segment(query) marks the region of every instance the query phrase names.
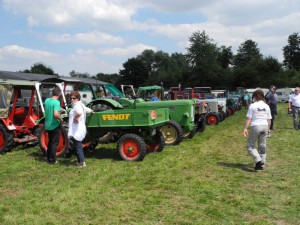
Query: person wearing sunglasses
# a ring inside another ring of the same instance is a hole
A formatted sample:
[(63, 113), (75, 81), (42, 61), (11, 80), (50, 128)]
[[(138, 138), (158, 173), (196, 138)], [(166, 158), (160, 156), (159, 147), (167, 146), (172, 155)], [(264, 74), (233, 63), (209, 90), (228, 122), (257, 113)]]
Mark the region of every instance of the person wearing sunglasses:
[(70, 99), (72, 103), (72, 108), (69, 115), (69, 125), (68, 136), (74, 143), (77, 155), (77, 168), (81, 168), (86, 166), (84, 155), (82, 147), (82, 141), (85, 137), (87, 132), (85, 123), (86, 119), (86, 113), (93, 113), (92, 109), (91, 109), (87, 107), (80, 101), (81, 97), (79, 92), (78, 91), (74, 91), (70, 93)]
[(295, 89), (295, 93), (289, 96), (288, 107), (288, 111), (293, 113), (293, 122), (294, 128), (295, 130), (299, 130), (299, 121), (298, 121), (300, 110), (300, 87), (296, 87)]

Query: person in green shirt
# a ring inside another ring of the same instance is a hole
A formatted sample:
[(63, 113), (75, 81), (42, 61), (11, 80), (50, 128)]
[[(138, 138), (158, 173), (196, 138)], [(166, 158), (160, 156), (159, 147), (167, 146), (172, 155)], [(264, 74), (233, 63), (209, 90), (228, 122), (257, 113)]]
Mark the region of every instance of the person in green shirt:
[(47, 162), (50, 164), (55, 164), (57, 163), (56, 159), (56, 155), (57, 147), (58, 145), (61, 132), (61, 128), (60, 126), (61, 122), (63, 122), (62, 118), (60, 116), (60, 102), (58, 99), (61, 95), (61, 90), (57, 87), (52, 90), (52, 97), (45, 100), (45, 129), (48, 133), (48, 137), (47, 156)]

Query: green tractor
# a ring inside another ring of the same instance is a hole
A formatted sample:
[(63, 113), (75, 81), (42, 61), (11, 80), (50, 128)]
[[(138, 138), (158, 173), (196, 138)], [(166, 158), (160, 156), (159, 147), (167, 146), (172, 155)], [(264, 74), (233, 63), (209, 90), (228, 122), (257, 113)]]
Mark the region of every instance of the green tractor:
[[(168, 108), (147, 110), (143, 109), (138, 110), (134, 109), (126, 109), (119, 103), (111, 99), (97, 99), (90, 102), (87, 106), (93, 109), (94, 113), (87, 115), (87, 119), (86, 123), (87, 129), (87, 135), (83, 141), (83, 149), (89, 149), (93, 145), (95, 148), (94, 142), (98, 143), (98, 138), (108, 133), (114, 133), (117, 137), (117, 149), (121, 158), (127, 161), (142, 161), (148, 152), (161, 152), (165, 145), (164, 135), (157, 129), (169, 121), (169, 112)], [(59, 156), (71, 156), (73, 152), (74, 147), (68, 137), (64, 136), (59, 141), (63, 143), (67, 143), (67, 148), (59, 148), (56, 155)], [(46, 131), (42, 128), (39, 140), (40, 147), (44, 153), (47, 151), (48, 136)], [(66, 130), (68, 129), (67, 116), (64, 118), (66, 121)]]

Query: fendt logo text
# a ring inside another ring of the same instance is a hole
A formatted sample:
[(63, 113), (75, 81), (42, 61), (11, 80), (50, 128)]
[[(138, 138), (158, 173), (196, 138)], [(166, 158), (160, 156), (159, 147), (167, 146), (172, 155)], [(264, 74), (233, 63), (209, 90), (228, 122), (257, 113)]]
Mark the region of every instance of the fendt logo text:
[(102, 115), (102, 119), (105, 120), (128, 120), (131, 114), (104, 114), (106, 115)]

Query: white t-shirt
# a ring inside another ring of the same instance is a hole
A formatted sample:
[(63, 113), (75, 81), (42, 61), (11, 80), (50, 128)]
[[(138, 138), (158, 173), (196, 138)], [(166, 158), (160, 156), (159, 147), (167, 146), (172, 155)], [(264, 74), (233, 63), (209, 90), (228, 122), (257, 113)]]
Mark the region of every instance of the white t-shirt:
[(289, 96), (289, 102), (291, 102), (292, 106), (299, 107), (300, 107), (300, 94), (296, 95), (297, 94), (293, 94)]
[(272, 119), (272, 118), (269, 106), (263, 101), (261, 99), (260, 101), (252, 103), (249, 107), (246, 117), (250, 118), (251, 120), (250, 126), (264, 125), (268, 125), (268, 119)]
[[(86, 134), (86, 127), (85, 123), (86, 117), (86, 113), (88, 113), (92, 112), (92, 109), (88, 108), (83, 104), (79, 101), (75, 103), (75, 104), (70, 112), (69, 117), (69, 124), (68, 137), (72, 137), (76, 140), (78, 141), (82, 141), (85, 138)], [(78, 123), (76, 125), (73, 121), (76, 114), (78, 114), (81, 113), (81, 115), (78, 119)]]

